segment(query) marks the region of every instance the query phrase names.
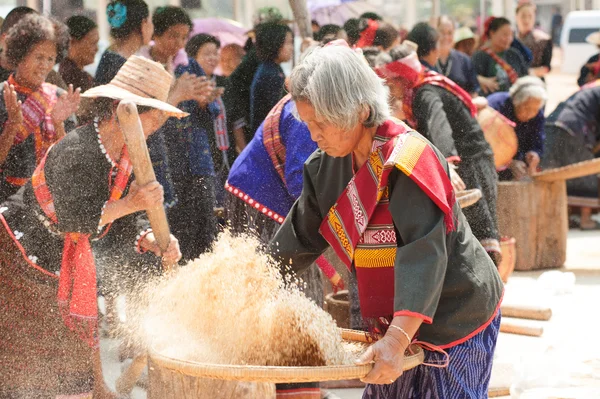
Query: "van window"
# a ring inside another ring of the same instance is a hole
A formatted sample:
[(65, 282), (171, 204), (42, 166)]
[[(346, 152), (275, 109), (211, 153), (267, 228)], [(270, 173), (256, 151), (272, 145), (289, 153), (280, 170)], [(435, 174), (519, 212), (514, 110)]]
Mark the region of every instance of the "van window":
[(569, 33), (569, 36), (568, 43), (587, 43), (585, 40), (587, 36), (599, 30), (599, 26), (594, 28), (572, 28)]

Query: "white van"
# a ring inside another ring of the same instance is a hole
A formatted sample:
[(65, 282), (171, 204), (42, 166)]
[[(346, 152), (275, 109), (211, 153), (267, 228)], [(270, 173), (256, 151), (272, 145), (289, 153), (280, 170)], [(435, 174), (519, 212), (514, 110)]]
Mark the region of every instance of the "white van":
[(569, 13), (566, 18), (561, 33), (560, 43), (562, 50), (562, 73), (578, 74), (581, 68), (592, 55), (597, 54), (600, 50), (594, 45), (587, 43), (585, 39), (590, 34), (600, 30), (600, 10), (592, 10), (588, 11), (574, 11)]

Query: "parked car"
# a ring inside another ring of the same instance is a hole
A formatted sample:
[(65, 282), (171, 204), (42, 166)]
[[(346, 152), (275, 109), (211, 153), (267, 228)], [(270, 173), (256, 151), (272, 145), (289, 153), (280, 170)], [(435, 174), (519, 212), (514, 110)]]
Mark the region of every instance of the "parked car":
[(600, 10), (591, 10), (587, 11), (574, 11), (569, 13), (566, 18), (562, 30), (560, 44), (563, 52), (562, 61), (563, 59), (562, 72), (567, 73), (575, 74), (579, 73), (580, 69), (591, 56), (599, 52), (598, 47), (585, 41), (586, 37), (591, 34), (600, 30)]

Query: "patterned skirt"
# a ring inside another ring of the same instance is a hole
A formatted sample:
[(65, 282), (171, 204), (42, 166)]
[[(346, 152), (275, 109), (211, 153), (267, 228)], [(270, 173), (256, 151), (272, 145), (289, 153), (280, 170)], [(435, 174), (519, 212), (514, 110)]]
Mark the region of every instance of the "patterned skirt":
[(474, 235), (481, 243), (487, 252), (500, 252), (500, 236), (498, 228), (496, 202), (497, 204), (497, 174), (494, 163), (493, 155), (488, 155), (484, 154), (475, 158), (465, 158), (459, 163), (457, 172), (464, 182), (468, 189), (480, 189), (482, 193), (482, 197), (478, 202), (471, 206), (462, 210), (471, 228)]
[[(499, 313), (488, 327), (478, 334), (461, 344), (446, 350), (450, 358), (450, 362), (447, 368), (436, 368), (422, 365), (408, 371), (392, 384), (386, 385), (367, 385), (362, 399), (483, 399), (488, 397), (488, 387), (492, 369), (493, 357), (499, 330), (501, 317)], [(443, 354), (426, 351), (425, 363), (439, 363), (443, 361)]]
[(58, 279), (45, 274), (35, 268), (27, 262), (10, 234), (0, 221), (0, 399), (26, 398), (31, 399), (90, 394), (93, 389), (92, 349), (65, 326), (59, 311), (57, 301)]

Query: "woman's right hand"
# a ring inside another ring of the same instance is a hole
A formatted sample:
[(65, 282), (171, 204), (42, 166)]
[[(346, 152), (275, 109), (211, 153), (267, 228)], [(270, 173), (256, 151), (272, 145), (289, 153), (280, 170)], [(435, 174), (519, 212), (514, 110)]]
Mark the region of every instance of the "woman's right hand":
[(496, 77), (486, 77), (479, 75), (477, 77), (480, 86), (484, 94), (489, 94), (494, 92), (498, 90), (499, 89), (499, 85)]
[(175, 106), (184, 101), (195, 100), (200, 104), (207, 103), (207, 99), (212, 93), (212, 83), (203, 76), (198, 76), (190, 74), (186, 72), (177, 79), (169, 97), (169, 103)]
[(138, 185), (134, 180), (129, 189), (128, 195), (124, 198), (132, 213), (144, 210), (157, 208), (163, 206), (164, 198), (164, 193), (163, 188), (156, 180), (143, 186)]
[(513, 179), (517, 181), (524, 179), (528, 174), (527, 170), (527, 166), (525, 162), (518, 160), (513, 160), (510, 165), (510, 169), (513, 175)]
[(18, 100), (17, 93), (13, 85), (5, 84), (3, 95), (6, 106), (8, 117), (7, 122), (14, 125), (20, 125), (23, 121), (23, 117), (21, 107), (22, 101)]

